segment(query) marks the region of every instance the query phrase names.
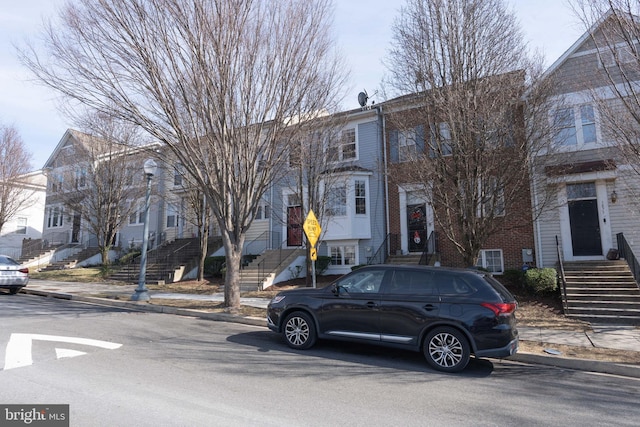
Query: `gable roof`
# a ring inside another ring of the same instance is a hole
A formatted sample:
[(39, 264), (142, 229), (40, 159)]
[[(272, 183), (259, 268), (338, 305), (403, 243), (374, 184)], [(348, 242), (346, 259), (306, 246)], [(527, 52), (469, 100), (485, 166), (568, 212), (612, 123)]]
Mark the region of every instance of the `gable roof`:
[(571, 56), (575, 54), (584, 43), (587, 42), (598, 29), (613, 13), (613, 9), (609, 9), (607, 13), (602, 16), (585, 32), (545, 71), (542, 76), (543, 79), (552, 74), (562, 66)]

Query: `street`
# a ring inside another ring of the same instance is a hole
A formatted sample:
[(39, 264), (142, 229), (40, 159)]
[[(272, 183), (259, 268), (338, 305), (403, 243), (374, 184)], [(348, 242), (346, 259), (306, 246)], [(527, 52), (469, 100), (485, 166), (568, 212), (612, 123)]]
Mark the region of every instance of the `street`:
[(290, 350), (279, 337), (265, 328), (162, 314), (144, 313), (22, 294), (14, 295), (0, 294), (0, 369), (0, 404), (70, 404), (70, 426), (279, 426), (382, 426), (471, 425), (475, 426), (530, 425), (554, 425), (573, 426), (598, 425), (635, 426), (640, 416), (640, 380), (495, 360), (472, 361), (464, 372), (452, 376), (431, 370), (420, 354), (358, 345), (323, 342), (303, 353)]

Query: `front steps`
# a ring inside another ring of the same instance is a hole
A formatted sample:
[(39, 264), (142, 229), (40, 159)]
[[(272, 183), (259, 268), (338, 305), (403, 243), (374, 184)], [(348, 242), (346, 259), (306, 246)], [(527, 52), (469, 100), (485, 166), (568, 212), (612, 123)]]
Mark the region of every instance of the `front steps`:
[(619, 324), (640, 325), (640, 290), (625, 260), (617, 260), (615, 261), (599, 261), (567, 262), (563, 263), (566, 283), (567, 303), (567, 316), (594, 323), (612, 323)]

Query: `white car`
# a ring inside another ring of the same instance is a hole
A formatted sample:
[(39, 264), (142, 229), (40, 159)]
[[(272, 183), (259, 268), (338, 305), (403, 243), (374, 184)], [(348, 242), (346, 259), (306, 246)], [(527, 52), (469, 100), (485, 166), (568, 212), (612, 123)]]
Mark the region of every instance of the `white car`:
[(29, 272), (28, 268), (22, 266), (11, 257), (4, 255), (0, 255), (0, 288), (9, 289), (10, 294), (16, 294), (19, 290), (27, 285), (29, 280)]

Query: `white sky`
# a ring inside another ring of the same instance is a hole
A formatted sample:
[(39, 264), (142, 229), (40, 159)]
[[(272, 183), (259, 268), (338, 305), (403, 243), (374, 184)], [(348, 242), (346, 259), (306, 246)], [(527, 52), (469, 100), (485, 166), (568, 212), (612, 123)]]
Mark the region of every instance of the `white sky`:
[[(15, 126), (33, 155), (33, 169), (42, 167), (70, 124), (56, 112), (53, 92), (33, 82), (29, 73), (16, 59), (14, 44), (21, 44), (25, 38), (34, 38), (42, 27), (42, 19), (52, 15), (65, 0), (0, 0), (0, 123)], [(358, 108), (357, 94), (364, 89), (371, 95), (379, 88), (385, 69), (382, 63), (391, 39), (391, 25), (403, 1), (397, 0), (334, 0), (336, 6), (335, 21), (335, 38), (351, 69), (351, 82), (344, 90), (344, 109)], [(568, 49), (584, 31), (564, 0), (505, 0), (515, 10), (531, 48), (541, 50), (545, 55), (546, 61), (549, 66)]]

